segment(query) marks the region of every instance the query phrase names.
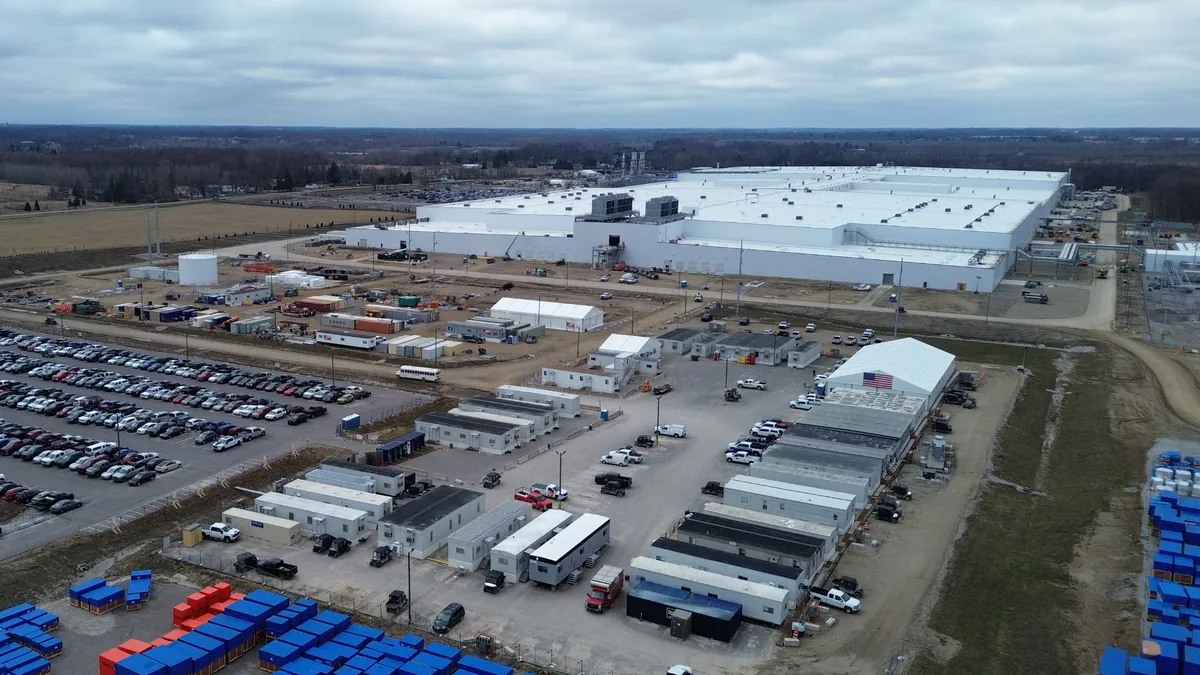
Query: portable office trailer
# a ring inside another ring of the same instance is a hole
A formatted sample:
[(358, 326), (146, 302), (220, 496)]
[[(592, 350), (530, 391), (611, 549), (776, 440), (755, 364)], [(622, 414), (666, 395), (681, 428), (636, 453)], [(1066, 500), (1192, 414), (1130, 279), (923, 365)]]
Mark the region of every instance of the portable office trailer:
[[(644, 580), (632, 588), (626, 596), (626, 613), (628, 617), (670, 627), (674, 630), (681, 619), (689, 633), (729, 643), (733, 640), (742, 622), (741, 604), (726, 601)], [(686, 631), (680, 637), (688, 637)]]
[(764, 453), (762, 462), (766, 464), (779, 463), (864, 476), (871, 480), (871, 493), (877, 488), (884, 472), (885, 463), (882, 458), (861, 456), (840, 452), (838, 444), (814, 444), (805, 446), (791, 445), (784, 442), (777, 442)]
[(299, 522), (302, 533), (312, 536), (323, 534), (353, 538), (360, 536), (366, 531), (368, 514), (364, 511), (274, 492), (269, 492), (255, 497), (255, 509), (260, 513)]
[(468, 411), (486, 412), (510, 416), (533, 422), (536, 433), (548, 434), (559, 426), (557, 409), (548, 404), (498, 398), (492, 395), (480, 395), (465, 399), (459, 403), (459, 408)]
[(428, 443), (442, 444), (452, 448), (472, 449), (491, 454), (505, 454), (520, 446), (521, 440), (521, 429), (526, 423), (522, 420), (522, 424), (507, 423), (448, 413), (431, 413), (415, 420), (414, 427), (417, 431), (423, 432)]
[(660, 561), (673, 563), (738, 579), (781, 588), (788, 592), (786, 603), (789, 608), (794, 607), (805, 588), (811, 585), (812, 579), (797, 568), (664, 537), (653, 542), (647, 556)]
[(394, 497), (401, 495), (412, 481), (413, 473), (387, 467), (374, 466), (339, 460), (325, 460), (319, 465), (320, 469), (357, 478), (374, 480), (376, 493)]
[(744, 617), (773, 625), (780, 625), (788, 618), (789, 606), (789, 590), (720, 574), (638, 555), (630, 561), (628, 574), (632, 583), (637, 584), (646, 581), (739, 604)]
[(309, 499), (327, 504), (332, 504), (366, 512), (371, 520), (377, 521), (391, 511), (393, 506), (393, 499), (389, 496), (377, 494), (305, 480), (294, 480), (284, 486), (284, 494)]
[(363, 350), (373, 350), (381, 339), (379, 335), (354, 333), (332, 330), (318, 330), (315, 334), (315, 339), (317, 343)]
[(322, 326), (331, 328), (351, 330), (355, 330), (355, 322), (358, 317), (355, 315), (343, 313), (331, 312), (321, 316), (319, 321)]
[(787, 355), (787, 366), (793, 368), (804, 368), (809, 366), (820, 358), (822, 350), (820, 341), (804, 340), (802, 341), (797, 341)]
[(223, 512), (222, 517), (223, 522), (239, 529), (243, 536), (262, 540), (281, 545), (290, 546), (299, 543), (301, 537), (300, 523), (293, 521), (240, 508), (231, 508)]
[(563, 530), (533, 552), (530, 557), (530, 579), (539, 584), (546, 585), (554, 589), (566, 580), (571, 573), (580, 568), (589, 557), (602, 551), (610, 543), (610, 519), (596, 514), (582, 514)]
[(854, 501), (854, 494), (843, 491), (816, 487), (809, 484), (775, 480), (748, 474), (744, 474), (737, 477), (740, 483), (753, 484), (776, 489), (782, 489), (838, 500)]
[(853, 496), (856, 510), (864, 508), (872, 491), (871, 480), (865, 476), (839, 472), (831, 470), (827, 471), (805, 466), (797, 466), (786, 463), (768, 462), (760, 462), (750, 466), (747, 472), (748, 476), (832, 491), (836, 493), (845, 493)]
[(450, 535), (447, 542), (448, 556), (448, 565), (453, 568), (469, 572), (473, 571), (490, 558), (491, 552), (497, 544), (529, 523), (531, 519), (532, 507), (529, 503), (515, 500), (507, 500), (487, 511), (468, 525)]
[(561, 415), (576, 417), (581, 415), (581, 395), (529, 387), (510, 385), (501, 385), (495, 390), (498, 398), (549, 404), (555, 407)]
[(692, 512), (688, 514), (676, 530), (675, 538), (681, 541), (797, 568), (807, 578), (813, 578), (826, 558), (822, 556), (824, 540), (798, 532), (784, 531), (709, 514)]
[(424, 558), (436, 552), (452, 533), (470, 523), (483, 514), (485, 497), (482, 493), (446, 485), (439, 485), (419, 497), (402, 503), (395, 508), (380, 521), (378, 541), (379, 545), (392, 547), (402, 552), (410, 552), (413, 557)]
[(676, 328), (657, 337), (657, 339), (661, 344), (662, 352), (666, 354), (682, 355), (686, 355), (690, 353), (696, 338), (703, 334), (702, 331), (688, 328)]
[(703, 513), (709, 515), (775, 530), (793, 535), (805, 536), (807, 541), (820, 547), (821, 551), (820, 561), (828, 560), (835, 554), (840, 533), (836, 527), (806, 520), (779, 516), (714, 502), (704, 504)]
[(355, 476), (322, 469), (315, 469), (305, 473), (305, 480), (317, 483), (345, 488), (368, 493), (375, 493), (375, 479), (362, 476)]
[(544, 512), (532, 521), (493, 547), (490, 553), (490, 570), (504, 572), (507, 583), (516, 583), (528, 572), (530, 557), (533, 551), (553, 537), (573, 519), (574, 515), (566, 511), (556, 509)]
[(513, 416), (488, 412), (474, 411), (465, 410), (461, 408), (453, 408), (447, 413), (492, 422), (513, 425), (517, 431), (518, 443), (516, 447), (535, 441), (538, 436), (535, 425), (532, 421)]
[(746, 476), (736, 476), (724, 486), (724, 503), (731, 505), (778, 515), (809, 519), (837, 527), (844, 533), (852, 526), (855, 512), (853, 496), (846, 494), (842, 498), (819, 495), (795, 489), (801, 486), (762, 479), (746, 480)]

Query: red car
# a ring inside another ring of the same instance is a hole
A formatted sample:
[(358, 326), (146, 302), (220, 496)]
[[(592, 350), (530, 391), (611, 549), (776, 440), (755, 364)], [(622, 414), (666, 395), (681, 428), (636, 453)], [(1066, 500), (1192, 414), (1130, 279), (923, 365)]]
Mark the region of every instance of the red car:
[(527, 488), (521, 488), (515, 491), (514, 496), (514, 500), (530, 503), (534, 509), (541, 511), (545, 511), (553, 507), (553, 502), (536, 490), (531, 490)]

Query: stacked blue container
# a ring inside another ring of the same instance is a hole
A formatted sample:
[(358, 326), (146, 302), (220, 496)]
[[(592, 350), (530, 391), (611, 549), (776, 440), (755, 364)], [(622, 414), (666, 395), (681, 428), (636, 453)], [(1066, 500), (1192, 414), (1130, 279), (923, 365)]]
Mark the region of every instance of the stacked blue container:
[(95, 578), (69, 587), (69, 602), (72, 607), (82, 607), (81, 596), (85, 593), (104, 587), (106, 584), (103, 578)]
[(457, 665), (459, 672), (464, 672), (473, 675), (514, 675), (514, 670), (510, 667), (470, 655), (465, 655), (460, 658)]
[(51, 664), (49, 660), (28, 647), (23, 646), (7, 638), (1, 638), (0, 643), (0, 672), (16, 675), (39, 675), (50, 672)]
[(131, 573), (131, 580), (128, 589), (125, 594), (126, 609), (130, 611), (140, 610), (144, 602), (150, 597), (152, 578), (152, 571), (147, 569), (142, 570), (136, 570)]
[(224, 614), (218, 614), (195, 630), (207, 635), (212, 630), (218, 628), (226, 630), (234, 634), (233, 643), (226, 644), (230, 655), (230, 661), (250, 650), (257, 644), (255, 626), (250, 622)]

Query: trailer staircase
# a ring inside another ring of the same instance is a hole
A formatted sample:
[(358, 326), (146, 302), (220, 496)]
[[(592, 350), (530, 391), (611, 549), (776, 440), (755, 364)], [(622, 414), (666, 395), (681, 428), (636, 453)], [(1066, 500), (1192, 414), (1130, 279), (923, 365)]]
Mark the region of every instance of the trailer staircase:
[(605, 544), (585, 560), (583, 566), (587, 568), (593, 568), (601, 556), (609, 546)]
[(572, 571), (564, 581), (569, 585), (573, 585), (577, 584), (582, 577), (583, 573), (583, 568), (581, 567)]

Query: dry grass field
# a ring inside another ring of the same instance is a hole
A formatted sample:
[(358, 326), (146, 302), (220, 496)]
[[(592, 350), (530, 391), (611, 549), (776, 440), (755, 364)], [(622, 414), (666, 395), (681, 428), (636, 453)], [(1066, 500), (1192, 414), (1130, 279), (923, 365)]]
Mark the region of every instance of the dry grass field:
[[(4, 182), (0, 182), (0, 215), (24, 213), (24, 205), (27, 201), (32, 205), (36, 200), (40, 207), (40, 212), (68, 210), (64, 199), (50, 199), (51, 188), (45, 185), (19, 184)], [(92, 208), (88, 206), (83, 209)]]
[[(0, 255), (14, 255), (20, 253), (89, 249), (144, 245), (146, 238), (146, 219), (154, 213), (152, 208), (136, 207), (60, 213), (0, 219)], [(159, 208), (162, 242), (185, 241), (240, 234), (286, 231), (291, 227), (301, 237), (306, 226), (316, 227), (318, 223), (351, 224), (355, 222), (366, 222), (373, 214), (347, 210), (295, 209), (209, 202)]]

